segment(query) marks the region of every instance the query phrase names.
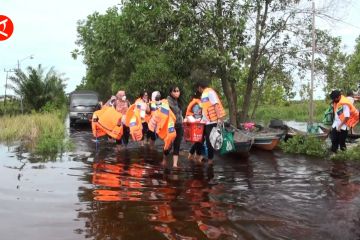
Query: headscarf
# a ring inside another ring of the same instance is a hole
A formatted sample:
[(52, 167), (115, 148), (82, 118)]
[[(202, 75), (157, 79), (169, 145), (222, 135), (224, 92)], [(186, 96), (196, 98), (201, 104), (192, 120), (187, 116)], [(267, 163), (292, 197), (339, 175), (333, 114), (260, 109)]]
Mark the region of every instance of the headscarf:
[(111, 98), (104, 104), (107, 106), (114, 106), (116, 99), (116, 97), (115, 96), (111, 96)]
[(116, 107), (115, 107), (117, 111), (124, 115), (125, 115), (127, 110), (128, 110), (129, 104), (128, 100), (126, 100), (126, 96), (125, 91), (120, 90), (120, 91), (117, 92), (116, 97)]
[(156, 100), (155, 100), (157, 95), (160, 95), (160, 92), (158, 91), (154, 91), (153, 93), (152, 91), (151, 99), (154, 103)]

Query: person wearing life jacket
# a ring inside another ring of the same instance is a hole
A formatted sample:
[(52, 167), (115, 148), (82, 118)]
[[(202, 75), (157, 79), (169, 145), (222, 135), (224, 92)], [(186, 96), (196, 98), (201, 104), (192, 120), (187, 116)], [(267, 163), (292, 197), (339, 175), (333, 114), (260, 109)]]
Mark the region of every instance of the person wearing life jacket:
[[(190, 122), (200, 122), (202, 118), (201, 99), (200, 100), (201, 94), (197, 91), (194, 95), (192, 100), (189, 104), (187, 108), (186, 113), (185, 121)], [(195, 160), (199, 165), (202, 161), (202, 155), (203, 141), (199, 142), (195, 142), (191, 147), (188, 157), (189, 160)]]
[(171, 109), (169, 103), (167, 99), (162, 99), (159, 104), (157, 110), (153, 112), (152, 116), (149, 122), (149, 130), (155, 133), (158, 137), (164, 141), (163, 154), (163, 160), (162, 164), (165, 165), (167, 156), (170, 152), (171, 148), (176, 137), (175, 124), (176, 119), (175, 115)]
[[(151, 100), (149, 103), (150, 112), (149, 114), (150, 118), (148, 120), (148, 127), (147, 138), (150, 139), (150, 147), (154, 147), (156, 139), (156, 124), (154, 117), (153, 119), (152, 117), (159, 108), (160, 108), (161, 104), (161, 95), (159, 91), (154, 91), (151, 96)], [(155, 131), (149, 130), (151, 129), (155, 130)], [(152, 126), (150, 129), (150, 125)]]
[(125, 91), (121, 90), (119, 90), (116, 95), (116, 98), (114, 106), (116, 110), (116, 111), (121, 113), (123, 117), (122, 119), (123, 127), (123, 135), (121, 139), (116, 141), (117, 144), (123, 145), (126, 147), (129, 141), (130, 131), (129, 127), (124, 124), (125, 122), (126, 113), (128, 109), (130, 106), (130, 102), (127, 100)]
[(142, 141), (143, 137), (143, 127), (139, 111), (137, 111), (137, 108), (135, 104), (134, 104), (130, 106), (126, 114), (125, 120), (125, 124), (128, 128), (129, 126), (130, 134), (131, 136), (134, 141), (138, 142)]
[(206, 123), (204, 132), (206, 144), (208, 151), (208, 164), (212, 164), (214, 155), (214, 149), (210, 142), (210, 134), (212, 130), (218, 123), (223, 122), (223, 120), (226, 115), (226, 113), (220, 100), (217, 94), (213, 89), (208, 87), (208, 84), (204, 81), (200, 81), (196, 83), (196, 90), (201, 93), (201, 103), (203, 119)]
[(332, 143), (331, 151), (335, 153), (338, 151), (339, 146), (342, 151), (346, 151), (346, 145), (345, 141), (347, 137), (349, 128), (353, 128), (359, 121), (359, 112), (349, 100), (344, 96), (343, 96), (339, 90), (335, 90), (331, 92), (330, 97), (333, 102), (334, 106), (334, 121), (332, 125), (331, 135), (331, 139)]
[(121, 122), (122, 116), (122, 114), (116, 111), (114, 108), (105, 106), (102, 109), (98, 110), (93, 113), (92, 124), (92, 130), (94, 137), (98, 138), (99, 137), (107, 135), (113, 139), (117, 140), (121, 139), (123, 132), (123, 127)]
[(139, 95), (139, 97), (134, 103), (136, 107), (135, 112), (136, 110), (139, 114), (141, 119), (142, 125), (142, 129), (143, 141), (145, 138), (145, 136), (148, 140), (147, 136), (148, 128), (148, 116), (150, 113), (149, 100), (147, 91), (143, 90)]
[[(171, 110), (175, 116), (175, 119), (176, 117), (174, 128), (175, 126), (176, 137), (173, 142), (173, 166), (174, 168), (178, 168), (178, 162), (180, 147), (181, 141), (183, 137), (183, 118), (181, 106), (179, 98), (180, 96), (180, 88), (177, 86), (171, 86), (169, 90), (169, 94), (167, 98), (168, 103)], [(165, 156), (170, 152), (166, 151)]]

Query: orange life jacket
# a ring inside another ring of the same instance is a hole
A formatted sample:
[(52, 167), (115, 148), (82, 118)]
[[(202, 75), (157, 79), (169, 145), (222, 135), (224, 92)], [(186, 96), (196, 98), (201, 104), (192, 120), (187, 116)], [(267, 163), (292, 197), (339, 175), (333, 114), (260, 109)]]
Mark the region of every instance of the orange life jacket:
[[(203, 92), (201, 96), (201, 105), (203, 113), (203, 114), (210, 122), (214, 122), (221, 118), (225, 117), (226, 115), (226, 113), (220, 100), (218, 96), (214, 90), (210, 88), (206, 88)], [(214, 105), (210, 102), (209, 95), (209, 94), (211, 91), (215, 93), (214, 94), (216, 97), (218, 103)], [(219, 116), (217, 113), (218, 110)]]
[(142, 100), (144, 99), (138, 98), (135, 102), (134, 104), (136, 105), (135, 111), (138, 111), (141, 118), (142, 122), (145, 122), (146, 120), (146, 115), (147, 115), (146, 111), (147, 107), (147, 103)]
[(195, 114), (192, 112), (192, 108), (197, 104), (201, 105), (201, 100), (196, 98), (193, 98), (191, 102), (189, 104), (186, 111), (186, 116), (192, 116)]
[(122, 115), (122, 114), (118, 112), (112, 107), (103, 107), (102, 109), (94, 112), (93, 116), (92, 125), (92, 129), (94, 137), (98, 137), (106, 135), (103, 133), (105, 133), (111, 137), (118, 140), (122, 138), (123, 132), (123, 127), (121, 123)]
[(343, 121), (345, 118), (343, 110), (343, 106), (346, 105), (347, 105), (350, 111), (350, 116), (347, 122), (345, 123), (346, 125), (347, 126), (352, 128), (353, 127), (359, 122), (359, 112), (354, 106), (346, 97), (342, 96), (341, 97), (339, 102), (334, 104), (334, 113), (337, 114), (340, 120)]
[(163, 99), (160, 106), (153, 114), (150, 121), (149, 122), (149, 130), (158, 134), (159, 137), (164, 140), (165, 145), (164, 146), (164, 150), (168, 150), (171, 146), (172, 143), (176, 137), (175, 124), (176, 118), (174, 114), (171, 110), (168, 101), (165, 99)]
[(126, 113), (125, 121), (125, 125), (129, 127), (130, 131), (130, 135), (131, 135), (133, 140), (136, 141), (141, 141), (142, 137), (143, 137), (142, 130), (142, 123), (139, 111), (135, 111), (136, 105), (134, 104), (130, 106)]

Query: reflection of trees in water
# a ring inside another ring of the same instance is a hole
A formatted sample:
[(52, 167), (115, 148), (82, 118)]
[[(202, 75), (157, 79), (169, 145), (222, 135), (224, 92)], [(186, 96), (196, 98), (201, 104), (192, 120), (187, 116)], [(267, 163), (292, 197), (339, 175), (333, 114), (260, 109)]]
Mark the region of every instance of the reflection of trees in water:
[(224, 234), (230, 236), (229, 231), (219, 227), (228, 221), (227, 212), (232, 206), (218, 202), (223, 191), (223, 186), (213, 183), (214, 172), (212, 168), (205, 170), (201, 168), (184, 171), (167, 172), (154, 165), (148, 165), (145, 159), (149, 157), (134, 153), (131, 158), (120, 155), (115, 159), (104, 161), (97, 161), (90, 166), (88, 171), (93, 173), (87, 174), (81, 179), (94, 185), (93, 190), (85, 187), (79, 189), (79, 201), (86, 203), (87, 209), (79, 211), (78, 218), (86, 220), (84, 230), (76, 230), (84, 233), (87, 238), (101, 239), (188, 239), (203, 239), (210, 233), (205, 231), (214, 231), (218, 230), (220, 235)]

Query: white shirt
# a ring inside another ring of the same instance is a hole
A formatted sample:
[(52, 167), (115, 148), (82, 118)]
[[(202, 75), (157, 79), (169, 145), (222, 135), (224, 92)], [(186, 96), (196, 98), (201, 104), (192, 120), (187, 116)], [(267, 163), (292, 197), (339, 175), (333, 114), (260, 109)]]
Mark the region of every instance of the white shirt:
[(354, 103), (354, 98), (350, 96), (348, 96), (347, 98), (353, 105)]
[[(342, 122), (339, 117), (337, 113), (335, 111), (335, 116), (334, 121), (332, 125), (332, 128), (337, 128), (341, 123)], [(348, 106), (347, 105), (343, 105), (343, 109), (344, 117), (350, 117), (350, 110)], [(347, 128), (346, 124), (344, 124), (343, 126), (342, 124), (341, 130), (346, 130)]]

